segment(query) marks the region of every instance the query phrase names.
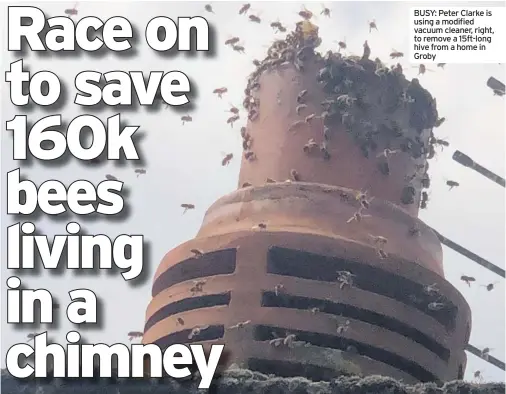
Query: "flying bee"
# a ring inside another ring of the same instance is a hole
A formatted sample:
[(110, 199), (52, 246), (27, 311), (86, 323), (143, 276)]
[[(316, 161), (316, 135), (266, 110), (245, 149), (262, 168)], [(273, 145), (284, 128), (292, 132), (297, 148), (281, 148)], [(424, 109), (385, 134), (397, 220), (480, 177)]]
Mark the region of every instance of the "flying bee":
[(223, 166), (227, 166), (233, 158), (233, 153), (229, 153), (225, 155), (225, 156), (222, 160), (221, 165)]
[(299, 104), (296, 108), (296, 114), (299, 115), (301, 114), (301, 111), (307, 108), (307, 105), (305, 104)]
[(127, 334), (129, 338), (129, 341), (131, 341), (135, 338), (142, 338), (144, 333), (139, 331), (132, 331)]
[(184, 320), (180, 317), (179, 316), (176, 320), (176, 324), (179, 325), (183, 325), (185, 324)]
[(274, 292), (276, 296), (279, 296), (284, 289), (284, 285), (282, 284), (277, 284), (274, 288)]
[(348, 219), (346, 223), (350, 223), (353, 221), (357, 221), (359, 224), (365, 217), (369, 217), (372, 215), (366, 215), (362, 214), (362, 209), (364, 208), (360, 207), (358, 211), (356, 211), (350, 219)]
[(383, 249), (379, 248), (377, 250), (378, 256), (379, 254), (380, 259), (384, 259), (388, 258), (388, 255)]
[(344, 324), (341, 324), (337, 326), (336, 331), (339, 334), (341, 334), (345, 332), (349, 329), (350, 321), (348, 320), (346, 320)]
[(329, 8), (322, 4), (322, 10), (320, 14), (321, 15), (325, 15), (323, 16), (329, 17), (331, 16), (331, 12)]
[(261, 66), (261, 62), (259, 60), (255, 59), (252, 61), (253, 65), (256, 65), (254, 66), (259, 67)]
[(390, 54), (391, 59), (399, 58), (404, 56), (404, 53), (396, 50), (394, 49), (392, 49), (392, 52)]
[(492, 291), (495, 287), (496, 284), (498, 284), (498, 282), (492, 282), (494, 283), (490, 283), (486, 285), (481, 285), (487, 289), (487, 291)]
[(445, 63), (439, 63), (438, 62), (437, 67), (439, 67), (443, 69), (445, 68), (443, 67), (447, 64)]
[(297, 96), (297, 103), (302, 104), (303, 104), (307, 96), (308, 92), (307, 90), (301, 90)]
[(187, 212), (188, 210), (192, 210), (195, 209), (195, 205), (193, 204), (187, 203), (180, 204), (182, 205), (180, 206), (184, 209), (183, 214)]
[(214, 13), (212, 6), (210, 4), (206, 4), (204, 8), (207, 12)]
[(489, 356), (489, 354), (492, 349), (488, 347), (485, 347), (481, 352), (481, 357), (485, 359), (486, 360), (488, 360)]
[(280, 32), (284, 27), (281, 22), (277, 21), (270, 23), (270, 27), (272, 27), (274, 29), (275, 33)]
[(233, 105), (231, 104), (230, 103), (231, 107), (226, 111), (224, 112), (229, 112), (235, 115), (237, 115), (239, 113), (239, 109)]
[(189, 341), (190, 340), (200, 335), (202, 331), (203, 331), (209, 328), (209, 324), (205, 326), (195, 327), (193, 328), (188, 336)]
[(368, 21), (369, 29), (370, 34), (374, 28), (377, 32), (378, 30), (375, 20), (374, 19), (370, 21)]
[(338, 277), (337, 275), (337, 280), (340, 284), (340, 289), (343, 289), (344, 285), (345, 286), (353, 287), (353, 279), (355, 275), (348, 271), (337, 271)]
[(297, 14), (303, 18), (303, 19), (307, 21), (311, 19), (313, 17), (313, 13), (310, 11), (305, 7), (303, 7), (304, 9)]
[(445, 304), (440, 302), (432, 302), (428, 304), (427, 308), (432, 311), (439, 311), (445, 308)]
[(118, 181), (118, 177), (117, 179), (115, 176), (108, 174), (106, 174), (105, 177), (107, 180)]
[(429, 200), (428, 193), (425, 191), (423, 191), (422, 194), (422, 196), (420, 204), (420, 208), (422, 209), (426, 209)]
[(182, 125), (183, 125), (187, 122), (192, 122), (192, 117), (189, 115), (185, 115), (181, 117)]
[(146, 170), (141, 168), (142, 169), (135, 169), (135, 171), (134, 171), (137, 175), (138, 178), (141, 175), (146, 174)]
[(470, 287), (471, 286), (471, 282), (475, 282), (476, 280), (475, 278), (470, 276), (463, 275), (459, 278), (463, 281)]
[(194, 255), (194, 258), (197, 258), (203, 256), (204, 254), (201, 250), (194, 248), (189, 251)]
[(248, 12), (251, 6), (251, 4), (250, 3), (247, 3), (243, 4), (239, 11), (239, 13), (240, 15), (245, 14)]
[(240, 119), (239, 115), (235, 115), (230, 117), (227, 119), (227, 124), (230, 124), (233, 129), (234, 122), (235, 122)]
[(237, 44), (238, 42), (239, 44), (240, 38), (238, 37), (233, 37), (229, 39), (228, 38), (225, 42), (225, 45), (229, 45), (232, 46)]
[(253, 15), (249, 15), (248, 17), (251, 22), (257, 23), (261, 23), (261, 21), (260, 17), (252, 14)]
[(234, 45), (233, 44), (232, 49), (235, 51), (239, 53), (245, 53), (245, 49), (244, 46), (238, 45)]
[(425, 68), (427, 67), (423, 64), (418, 65), (420, 66), (413, 66), (413, 68), (418, 68), (418, 75), (422, 75), (426, 73), (426, 71), (434, 72), (432, 70)]
[(69, 9), (65, 9), (64, 13), (70, 18), (71, 18), (79, 13), (78, 12), (77, 7), (78, 3), (75, 3), (74, 7)]
[(300, 175), (295, 169), (292, 169), (290, 172), (291, 179), (294, 181), (299, 181), (301, 180)]
[(449, 190), (451, 190), (455, 187), (458, 187), (460, 184), (458, 182), (451, 180), (447, 180), (449, 181), (446, 181), (447, 186), (449, 186)]
[(213, 94), (218, 94), (216, 95), (220, 98), (222, 98), (222, 95), (228, 92), (228, 89), (225, 87), (220, 87), (222, 88), (217, 88), (213, 90)]
[(239, 329), (243, 328), (247, 325), (251, 323), (251, 320), (246, 320), (248, 321), (240, 322), (228, 328), (231, 329)]
[(346, 50), (347, 46), (346, 42), (346, 38), (343, 39), (345, 40), (339, 41), (337, 43), (339, 48), (338, 51), (338, 53), (341, 49)]

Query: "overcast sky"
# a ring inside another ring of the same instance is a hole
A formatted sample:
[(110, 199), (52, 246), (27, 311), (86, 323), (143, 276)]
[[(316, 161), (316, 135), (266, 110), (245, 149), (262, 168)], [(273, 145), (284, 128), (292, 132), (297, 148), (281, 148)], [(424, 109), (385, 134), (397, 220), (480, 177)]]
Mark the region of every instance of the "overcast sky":
[[(96, 16), (104, 20), (114, 16), (124, 16), (132, 22), (141, 34), (137, 44), (138, 56), (125, 59), (112, 54), (96, 59), (84, 53), (80, 58), (40, 57), (28, 53), (23, 62), (33, 71), (49, 70), (57, 74), (68, 88), (71, 101), (59, 111), (66, 121), (86, 111), (71, 103), (75, 92), (73, 77), (83, 70), (108, 71), (183, 71), (190, 77), (197, 94), (194, 100), (193, 122), (182, 126), (179, 113), (170, 108), (154, 112), (144, 109), (121, 114), (129, 124), (140, 125), (145, 136), (139, 147), (146, 160), (147, 175), (137, 178), (132, 164), (121, 168), (109, 162), (97, 167), (84, 166), (72, 160), (60, 168), (35, 164), (27, 169), (12, 159), (12, 137), (4, 128), (1, 135), (2, 195), (2, 368), (7, 347), (25, 340), (30, 328), (18, 329), (6, 324), (6, 278), (13, 274), (6, 269), (6, 226), (18, 221), (6, 216), (5, 185), (7, 172), (22, 166), (22, 174), (38, 184), (52, 178), (67, 184), (79, 179), (86, 179), (96, 184), (104, 179), (105, 174), (113, 174), (126, 183), (131, 191), (126, 200), (133, 208), (126, 221), (80, 221), (89, 233), (103, 233), (115, 238), (119, 234), (144, 234), (151, 245), (151, 258), (146, 267), (149, 279), (163, 255), (179, 244), (195, 236), (207, 208), (219, 197), (234, 190), (237, 184), (241, 152), (239, 123), (232, 129), (226, 124), (228, 103), (241, 107), (247, 77), (253, 70), (252, 59), (263, 59), (267, 47), (276, 37), (269, 23), (278, 19), (291, 29), (298, 18), (302, 3), (252, 3), (252, 11), (262, 19), (262, 24), (254, 24), (238, 14), (241, 3), (212, 3), (215, 14), (205, 13), (203, 3), (79, 2), (77, 17)], [(503, 188), (452, 161), (452, 153), (458, 149), (468, 154), (476, 161), (503, 177), (505, 172), (505, 141), (504, 98), (493, 96), (485, 81), (492, 75), (504, 81), (505, 66), (494, 64), (455, 65), (448, 64), (444, 70), (433, 65), (426, 66), (433, 71), (420, 77), (421, 82), (437, 99), (439, 113), (448, 120), (437, 130), (437, 136), (450, 141), (450, 147), (439, 153), (430, 165), (431, 183), (429, 209), (421, 211), (421, 219), (451, 239), (501, 267), (505, 266), (505, 201)], [(349, 53), (361, 54), (363, 41), (367, 38), (373, 55), (387, 61), (392, 48), (408, 53), (408, 10), (415, 2), (328, 2), (332, 15), (330, 19), (320, 16), (321, 2), (305, 2), (306, 6), (316, 14), (323, 42), (321, 51), (336, 47), (336, 41), (346, 38)], [(73, 272), (67, 272), (62, 276), (22, 274), (21, 279), (26, 288), (47, 288), (61, 304), (63, 315), (70, 289), (90, 288), (103, 300), (105, 312), (102, 329), (80, 330), (89, 342), (128, 343), (127, 331), (143, 330), (145, 309), (150, 299), (150, 279), (135, 287), (124, 281), (120, 275), (78, 276)], [(492, 355), (505, 360), (505, 295), (504, 280), (444, 247), (445, 275), (467, 299), (473, 311), (473, 326), (470, 343), (480, 348), (490, 347)], [(200, 56), (190, 59), (183, 55), (165, 58), (148, 48), (143, 38), (144, 28), (149, 20), (160, 15), (172, 17), (203, 15), (217, 29), (217, 51), (215, 58)], [(468, 354), (466, 378), (471, 379), (474, 371), (481, 370), (485, 380), (504, 380), (504, 372)], [(57, 221), (42, 217), (36, 221), (37, 227), (49, 236), (65, 233), (66, 220)], [(8, 84), (2, 84), (2, 123), (20, 113), (9, 101)], [(51, 16), (60, 15), (74, 3), (33, 3)], [(48, 328), (59, 342), (65, 343), (65, 334), (74, 328), (62, 314), (59, 329)], [(238, 35), (247, 53), (239, 54), (224, 46), (224, 40)], [(407, 78), (417, 77), (416, 65), (400, 59)], [(19, 58), (5, 52), (6, 39), (3, 35), (3, 69)], [(179, 205), (184, 202), (194, 202), (196, 210), (183, 215)], [(228, 92), (221, 102), (211, 91), (222, 86), (228, 87)], [(463, 274), (476, 277), (478, 282), (469, 287), (458, 279)], [(228, 168), (219, 164), (225, 153), (233, 152), (235, 156)], [(35, 108), (28, 118), (34, 120), (51, 114)], [(369, 34), (367, 21), (375, 17), (379, 31)], [(449, 192), (445, 184), (448, 179), (457, 180), (461, 186)], [(120, 111), (107, 109), (97, 115), (104, 119)], [(494, 291), (488, 292), (481, 285), (499, 281)], [(480, 5), (500, 5), (505, 3), (480, 3)]]

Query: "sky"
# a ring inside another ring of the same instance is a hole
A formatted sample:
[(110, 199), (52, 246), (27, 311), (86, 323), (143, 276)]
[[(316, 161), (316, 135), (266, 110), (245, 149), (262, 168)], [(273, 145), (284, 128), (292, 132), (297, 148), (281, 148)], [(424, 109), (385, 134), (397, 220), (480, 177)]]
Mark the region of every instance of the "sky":
[[(99, 276), (79, 275), (71, 271), (55, 276), (45, 272), (35, 275), (25, 272), (19, 277), (27, 288), (47, 288), (61, 305), (69, 303), (68, 292), (73, 289), (90, 288), (102, 300), (104, 313), (101, 328), (79, 329), (89, 343), (128, 343), (127, 331), (143, 331), (145, 310), (151, 295), (151, 279), (159, 262), (165, 253), (196, 235), (207, 209), (216, 199), (236, 189), (242, 151), (239, 122), (232, 129), (226, 122), (229, 103), (240, 108), (248, 75), (254, 70), (252, 59), (263, 59), (268, 45), (283, 34), (275, 35), (269, 23), (279, 19), (291, 30), (304, 3), (286, 2), (252, 2), (252, 12), (263, 20), (261, 24), (251, 23), (237, 13), (242, 3), (212, 2), (214, 14), (207, 13), (200, 2), (110, 2), (79, 2), (77, 19), (86, 16), (96, 16), (104, 20), (117, 15), (128, 18), (141, 34), (136, 46), (138, 56), (125, 58), (110, 53), (99, 58), (84, 53), (79, 57), (37, 56), (30, 52), (22, 59), (31, 72), (49, 70), (57, 74), (72, 98), (75, 93), (73, 82), (75, 75), (84, 70), (106, 71), (182, 71), (191, 78), (194, 97), (193, 122), (182, 125), (180, 119), (184, 113), (173, 109), (122, 111), (122, 119), (133, 125), (139, 125), (144, 136), (138, 146), (145, 161), (146, 174), (139, 177), (134, 173), (135, 163), (119, 166), (111, 162), (89, 167), (72, 160), (63, 165), (45, 165), (35, 162), (30, 166), (12, 160), (12, 135), (4, 130), (1, 135), (2, 239), (1, 297), (2, 312), (1, 339), (3, 368), (7, 349), (14, 344), (24, 342), (28, 333), (47, 329), (57, 342), (66, 343), (65, 334), (76, 328), (61, 315), (59, 327), (19, 328), (6, 323), (6, 279), (13, 274), (6, 269), (6, 228), (19, 220), (6, 215), (6, 172), (20, 168), (23, 175), (37, 184), (49, 179), (57, 179), (66, 184), (84, 178), (97, 185), (109, 173), (122, 180), (130, 191), (125, 201), (133, 208), (125, 220), (80, 220), (82, 227), (92, 234), (107, 234), (111, 239), (121, 234), (143, 234), (150, 244), (149, 259), (145, 267), (147, 280), (135, 286), (127, 282), (117, 273), (103, 273)], [(504, 98), (494, 96), (485, 83), (491, 75), (504, 81), (505, 67), (497, 64), (447, 64), (444, 70), (433, 65), (426, 66), (430, 71), (420, 77), (421, 84), (437, 98), (439, 114), (447, 119), (436, 131), (436, 135), (447, 140), (451, 146), (438, 154), (429, 167), (432, 182), (428, 209), (419, 211), (421, 219), (447, 237), (504, 269), (505, 263), (505, 197), (503, 188), (454, 162), (450, 156), (457, 149), (468, 154), (477, 162), (501, 176), (505, 176), (505, 137)], [(323, 42), (320, 50), (337, 49), (336, 41), (346, 39), (349, 53), (361, 54), (363, 41), (367, 39), (374, 56), (387, 61), (392, 49), (409, 53), (409, 7), (422, 4), (411, 2), (328, 2), (332, 18), (321, 16), (321, 2), (305, 2), (306, 7), (314, 12)], [(504, 280), (444, 246), (445, 276), (463, 295), (472, 308), (473, 320), (470, 343), (479, 348), (489, 347), (493, 356), (505, 360), (505, 295)], [(216, 30), (216, 54), (212, 58), (201, 54), (191, 58), (181, 54), (169, 58), (161, 56), (150, 49), (143, 39), (144, 28), (149, 20), (160, 15), (176, 18), (182, 16), (205, 16)], [(472, 379), (473, 371), (480, 370), (485, 381), (504, 381), (504, 372), (469, 354), (465, 379)], [(68, 220), (55, 220), (42, 216), (35, 221), (37, 228), (47, 235), (64, 234)], [(7, 83), (3, 82), (1, 90), (1, 117), (3, 122), (23, 113), (10, 103)], [(63, 15), (65, 9), (73, 7), (75, 3), (25, 3), (42, 8), (50, 16)], [(58, 111), (67, 122), (86, 111), (70, 101)], [(6, 52), (6, 24), (2, 24), (2, 69), (20, 58)], [(239, 35), (246, 54), (234, 53), (223, 41)], [(417, 77), (417, 64), (411, 64), (404, 57), (401, 61), (407, 79)], [(28, 115), (31, 121), (52, 114), (35, 107)], [(112, 107), (93, 113), (103, 119), (121, 112)], [(197, 208), (183, 216), (179, 204), (191, 201)], [(222, 85), (229, 89), (221, 101), (211, 92)], [(469, 287), (459, 279), (461, 275), (474, 276), (478, 281)], [(221, 167), (221, 159), (230, 151), (235, 155), (229, 166)], [(450, 179), (458, 181), (461, 185), (450, 192), (445, 182)], [(376, 19), (378, 31), (368, 33), (368, 20)], [(495, 289), (489, 293), (482, 285), (497, 281)], [(479, 5), (494, 6), (505, 4), (480, 1)], [(453, 1), (451, 5), (478, 5)]]

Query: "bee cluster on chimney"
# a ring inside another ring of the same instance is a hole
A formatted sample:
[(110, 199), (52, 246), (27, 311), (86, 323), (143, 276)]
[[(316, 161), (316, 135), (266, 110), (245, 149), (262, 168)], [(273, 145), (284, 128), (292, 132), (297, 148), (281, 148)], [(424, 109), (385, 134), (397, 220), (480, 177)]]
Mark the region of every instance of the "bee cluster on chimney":
[[(268, 50), (266, 58), (261, 61), (255, 60), (256, 70), (249, 76), (243, 104), (248, 113), (249, 122), (258, 121), (260, 104), (257, 92), (260, 88), (260, 77), (267, 72), (282, 72), (283, 67), (292, 66), (301, 74), (308, 72), (307, 64), (317, 63), (319, 71), (314, 76), (326, 97), (321, 103), (321, 113), (307, 114), (305, 101), (312, 99), (307, 91), (302, 89), (293, 105), (301, 119), (290, 126), (292, 132), (317, 119), (321, 119), (323, 142), (317, 145), (312, 138), (302, 149), (306, 151), (320, 151), (323, 160), (332, 160), (328, 148), (332, 142), (332, 135), (345, 130), (360, 148), (365, 159), (377, 161), (377, 169), (385, 177), (390, 174), (389, 157), (395, 154), (409, 154), (415, 163), (415, 173), (405, 177), (405, 185), (398, 201), (405, 205), (414, 204), (419, 191), (430, 187), (427, 160), (435, 157), (437, 145), (446, 146), (447, 142), (436, 138), (432, 130), (443, 122), (445, 118), (439, 118), (435, 100), (428, 91), (421, 87), (418, 79), (407, 80), (399, 63), (388, 68), (379, 58), (371, 60), (369, 44), (365, 40), (363, 56), (344, 55), (341, 51), (346, 49), (346, 42), (339, 42), (339, 49), (322, 54), (315, 51), (321, 42), (317, 27), (308, 20), (297, 23), (296, 29), (283, 40), (276, 40)], [(245, 156), (248, 160), (257, 159), (254, 153), (254, 137), (246, 126), (241, 131)], [(428, 192), (422, 192), (420, 201), (421, 209), (427, 206)], [(399, 56), (395, 53), (391, 53), (392, 60)]]

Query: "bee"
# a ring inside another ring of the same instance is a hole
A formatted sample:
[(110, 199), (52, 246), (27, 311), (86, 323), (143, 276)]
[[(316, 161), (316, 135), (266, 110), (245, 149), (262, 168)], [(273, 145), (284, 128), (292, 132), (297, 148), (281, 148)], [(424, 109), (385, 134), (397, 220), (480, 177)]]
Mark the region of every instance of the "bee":
[(443, 69), (445, 68), (443, 67), (447, 64), (445, 63), (439, 63), (438, 62), (437, 67), (439, 67)]
[(446, 120), (445, 117), (441, 117), (443, 118), (438, 118), (433, 126), (437, 128), (438, 127), (442, 125), (445, 121)]
[(488, 347), (485, 347), (481, 352), (481, 357), (485, 359), (486, 360), (488, 360), (489, 356), (489, 354), (492, 349)]
[(34, 340), (35, 337), (41, 334), (42, 333), (28, 333), (26, 339), (27, 337), (27, 342), (29, 342), (33, 340)]
[(375, 20), (373, 19), (372, 21), (368, 21), (369, 29), (370, 34), (374, 28), (377, 32), (378, 30)]
[(304, 120), (304, 122), (310, 124), (315, 117), (315, 114), (311, 114), (307, 116), (306, 116)]
[(266, 178), (266, 183), (276, 183), (276, 181), (271, 178), (267, 177), (269, 178)]
[(268, 226), (264, 223), (258, 223), (257, 225), (253, 226), (254, 231), (256, 229), (265, 230), (267, 227)]
[(206, 281), (204, 280), (193, 281), (193, 286), (190, 290), (193, 294), (198, 293), (202, 293), (203, 291), (203, 287), (206, 283)]
[(440, 292), (438, 288), (436, 283), (433, 284), (424, 286), (423, 290), (425, 294), (429, 295), (430, 296), (439, 296), (440, 294)]
[(72, 18), (73, 16), (78, 14), (77, 5), (79, 3), (75, 3), (74, 7), (69, 9), (65, 9), (64, 13), (70, 17), (68, 18)]
[(299, 104), (296, 108), (296, 114), (299, 115), (301, 114), (301, 111), (307, 108), (307, 105), (305, 104)]
[(346, 285), (350, 287), (353, 286), (353, 279), (355, 275), (348, 271), (337, 271), (338, 276), (336, 281), (340, 282), (340, 289), (341, 289)]
[(307, 96), (308, 92), (307, 90), (302, 90), (297, 96), (297, 103), (302, 104), (303, 104)]
[(205, 7), (204, 7), (207, 12), (214, 13), (212, 6), (210, 4), (206, 4)]
[(326, 160), (327, 161), (331, 159), (331, 156), (329, 150), (328, 152), (327, 142), (325, 141), (323, 141), (320, 146), (320, 151), (322, 152), (324, 160)]
[(427, 305), (428, 309), (434, 311), (439, 311), (445, 308), (445, 304), (440, 302), (432, 302)]
[(490, 283), (486, 285), (481, 285), (487, 289), (487, 291), (492, 291), (495, 287), (495, 285), (499, 282), (493, 282), (495, 283)]
[(182, 125), (183, 125), (187, 122), (192, 122), (192, 117), (189, 115), (185, 115), (181, 117)]
[(235, 115), (230, 117), (227, 119), (227, 124), (230, 124), (233, 129), (234, 122), (235, 122), (240, 119), (239, 115)]
[(278, 347), (283, 344), (283, 338), (275, 338), (269, 341), (270, 346), (271, 345), (275, 347)]
[(196, 258), (203, 256), (204, 254), (201, 250), (194, 248), (195, 249), (191, 249), (190, 251), (194, 256)]
[(243, 328), (247, 325), (251, 323), (251, 320), (246, 320), (248, 321), (240, 322), (228, 328), (231, 329), (239, 329)]
[(470, 287), (471, 286), (471, 282), (475, 282), (476, 280), (475, 278), (470, 276), (463, 275), (459, 278), (463, 281)]
[(348, 320), (346, 320), (344, 324), (340, 325), (337, 326), (336, 330), (337, 334), (341, 334), (345, 332), (349, 329), (350, 321)]
[(377, 155), (377, 158), (384, 157), (387, 159), (392, 155), (399, 152), (399, 150), (391, 150), (387, 148), (382, 151), (381, 153)]
[(257, 23), (261, 23), (261, 20), (259, 16), (253, 15), (249, 15), (249, 20), (252, 22)]
[(284, 26), (279, 21), (275, 21), (270, 24), (270, 28), (271, 26), (275, 31), (275, 33), (279, 32), (284, 29)]
[(233, 153), (228, 153), (230, 154), (226, 154), (226, 155), (222, 160), (221, 165), (223, 166), (227, 166), (233, 158)]
[(130, 331), (132, 332), (128, 332), (129, 341), (131, 341), (135, 338), (142, 338), (144, 333), (139, 331)]
[(239, 44), (240, 38), (238, 37), (233, 37), (229, 39), (228, 38), (225, 42), (225, 45), (229, 45), (232, 46), (237, 44), (238, 42)]
[(362, 214), (362, 209), (364, 208), (360, 207), (358, 211), (354, 213), (352, 217), (349, 219), (348, 219), (346, 223), (350, 223), (353, 221), (361, 222), (363, 218), (372, 216), (370, 215), (366, 215)]
[(218, 94), (216, 95), (220, 98), (222, 98), (222, 95), (228, 92), (228, 89), (226, 87), (222, 87), (213, 90), (213, 94)]
[(312, 314), (316, 314), (316, 313), (320, 312), (320, 308), (316, 307), (313, 307), (309, 309)]
[(226, 111), (224, 112), (229, 112), (236, 115), (239, 113), (239, 109), (233, 105), (231, 104), (230, 103), (231, 107)]
[(474, 378), (479, 379), (481, 380), (482, 378), (481, 371), (478, 370), (474, 372), (474, 375), (473, 373)]
[(305, 7), (304, 8), (304, 9), (297, 14), (303, 18), (303, 19), (307, 21), (311, 19), (313, 17), (313, 13), (310, 11)]
[(191, 340), (195, 337), (199, 336), (201, 333), (203, 331), (209, 328), (209, 324), (205, 326), (195, 327), (193, 328), (188, 336), (188, 339)]
[(413, 237), (416, 236), (420, 235), (420, 229), (415, 225), (414, 225), (410, 227), (408, 231), (408, 235)]
[(357, 99), (350, 96), (348, 94), (344, 94), (339, 96), (338, 96), (336, 100), (337, 103), (343, 103), (347, 105), (347, 106), (351, 106), (353, 102), (357, 101), (355, 100)]
[(183, 325), (185, 324), (184, 320), (180, 317), (179, 316), (176, 320), (176, 324), (179, 325)]
[(245, 14), (248, 12), (251, 6), (251, 4), (250, 3), (247, 3), (243, 4), (239, 11), (239, 13), (240, 15)]
[(374, 244), (379, 247), (383, 247), (387, 244), (388, 240), (388, 239), (382, 236), (376, 236), (369, 234), (369, 235), (373, 240)]
[(252, 61), (253, 65), (256, 65), (254, 66), (259, 67), (261, 66), (261, 62), (259, 60), (255, 59)]
[(294, 334), (289, 334), (288, 336), (287, 334), (285, 338), (283, 338), (283, 345), (288, 346), (286, 347), (292, 348), (294, 347), (294, 343), (296, 338), (296, 335)]
[(346, 42), (346, 38), (344, 38), (344, 40), (336, 42), (338, 43), (338, 47), (339, 47), (338, 51), (339, 53), (341, 49), (346, 50), (347, 46)]
[(235, 51), (239, 53), (245, 53), (245, 49), (244, 46), (238, 45), (234, 45), (233, 44), (232, 49)]
[(249, 182), (244, 182), (241, 186), (243, 188), (250, 187), (253, 185)]
[(449, 181), (446, 181), (446, 185), (449, 186), (449, 190), (451, 190), (455, 187), (458, 187), (459, 185), (459, 183), (455, 181), (451, 180), (447, 180)]
[(306, 122), (301, 120), (295, 122), (289, 127), (288, 131), (291, 132), (295, 132), (305, 125), (306, 125)]
[(313, 140), (315, 139), (309, 139), (307, 143), (304, 146), (303, 151), (307, 153), (311, 152), (313, 150), (318, 147), (318, 144)]
[(256, 154), (254, 152), (250, 151), (244, 153), (244, 158), (249, 161), (253, 161), (256, 160)]
[(381, 259), (385, 259), (389, 257), (388, 256), (386, 252), (382, 249), (377, 249), (377, 252), (378, 254)]
[(420, 201), (420, 207), (421, 209), (425, 209), (427, 208), (427, 204), (429, 200), (428, 193), (424, 191), (422, 193), (421, 203)]
[(325, 15), (323, 16), (329, 17), (331, 16), (331, 12), (329, 8), (328, 8), (324, 5), (322, 3), (322, 10), (320, 14), (321, 15)]
[(295, 169), (292, 169), (290, 172), (291, 179), (294, 181), (299, 181), (301, 180), (300, 175)]
[(425, 68), (427, 67), (423, 64), (421, 64), (417, 67), (418, 66), (413, 66), (414, 68), (418, 68), (418, 75), (422, 75), (426, 73), (426, 71), (428, 71), (432, 72), (432, 70)]
[(116, 181), (118, 181), (118, 177), (117, 179), (115, 176), (108, 174), (106, 174), (105, 177), (107, 180)]
[(138, 178), (141, 175), (146, 174), (146, 170), (141, 168), (142, 169), (135, 169), (134, 171), (137, 175)]
[(281, 27), (278, 27), (278, 32), (282, 33), (286, 33), (287, 29), (287, 28), (283, 26), (279, 26)]
[(274, 288), (274, 292), (276, 296), (279, 296), (284, 289), (284, 285), (280, 284), (277, 284)]
[(392, 49), (392, 52), (390, 54), (391, 59), (399, 58), (404, 56), (404, 53), (396, 50), (394, 49)]
[(181, 207), (184, 208), (183, 214), (187, 212), (188, 210), (192, 210), (195, 209), (195, 205), (193, 204), (188, 203), (185, 203), (181, 204)]

